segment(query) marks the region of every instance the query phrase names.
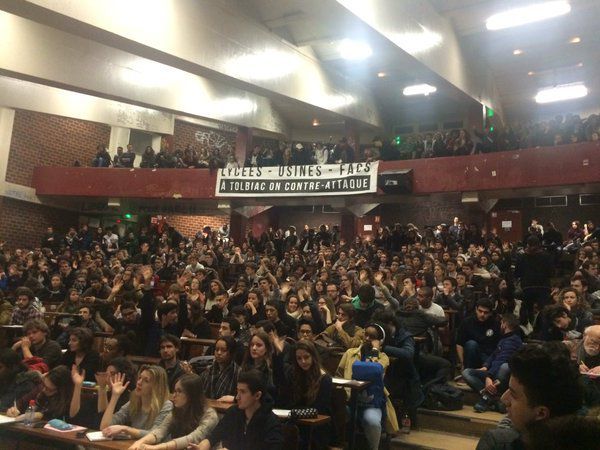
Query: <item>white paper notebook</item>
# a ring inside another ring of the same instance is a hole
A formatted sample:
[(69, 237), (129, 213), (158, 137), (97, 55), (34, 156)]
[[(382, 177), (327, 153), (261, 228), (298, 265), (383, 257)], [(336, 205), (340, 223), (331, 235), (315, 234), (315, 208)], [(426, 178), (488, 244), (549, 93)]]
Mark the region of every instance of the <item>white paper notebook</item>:
[(100, 441), (113, 440), (111, 439), (113, 438), (104, 436), (102, 432), (100, 431), (96, 431), (94, 432), (90, 432), (86, 434), (86, 436), (91, 442)]
[(12, 418), (5, 415), (0, 415), (0, 424), (11, 423), (15, 422), (15, 418)]

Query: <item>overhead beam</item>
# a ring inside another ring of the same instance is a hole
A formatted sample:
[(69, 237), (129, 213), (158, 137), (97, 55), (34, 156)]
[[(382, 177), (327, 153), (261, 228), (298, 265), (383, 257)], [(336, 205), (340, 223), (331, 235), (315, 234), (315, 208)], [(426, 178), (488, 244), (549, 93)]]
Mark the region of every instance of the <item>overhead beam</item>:
[[(93, 39), (109, 46), (206, 77), (234, 84), (238, 87), (263, 95), (280, 96), (330, 111), (374, 127), (383, 127), (377, 107), (370, 93), (360, 85), (351, 83), (341, 74), (327, 72), (318, 61), (267, 30), (264, 26), (222, 2), (211, 0), (102, 0), (79, 0), (75, 2), (48, 0), (0, 0), (1, 9), (73, 34)], [(151, 32), (154, 27), (161, 32)]]
[(267, 28), (271, 29), (275, 29), (284, 27), (297, 22), (309, 19), (309, 15), (301, 11), (290, 13), (278, 18), (264, 20), (263, 23)]
[[(246, 91), (110, 47), (7, 13), (0, 11), (0, 74), (109, 99), (179, 114), (205, 118), (268, 131), (282, 135), (289, 135), (289, 128), (282, 117), (273, 108), (269, 99)], [(70, 101), (64, 96), (56, 101)]]
[[(491, 69), (481, 61), (474, 59), (466, 60), (457, 35), (449, 20), (439, 14), (428, 0), (405, 0), (401, 2), (394, 0), (336, 0), (341, 5), (373, 29), (434, 72), (475, 100), (493, 109), (502, 117), (502, 108)], [(424, 50), (422, 44), (428, 40), (434, 45)]]

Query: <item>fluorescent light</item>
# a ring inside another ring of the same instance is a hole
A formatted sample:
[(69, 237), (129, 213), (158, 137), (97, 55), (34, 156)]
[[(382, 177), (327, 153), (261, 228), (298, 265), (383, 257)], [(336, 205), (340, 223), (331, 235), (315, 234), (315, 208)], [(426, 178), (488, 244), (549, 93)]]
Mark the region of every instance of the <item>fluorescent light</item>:
[(398, 34), (394, 37), (393, 41), (406, 52), (412, 55), (422, 53), (441, 44), (443, 39), (441, 34), (432, 31), (421, 25), (420, 24), (421, 32), (411, 32)]
[(581, 38), (576, 36), (569, 40), (569, 43), (574, 44), (580, 43), (581, 42)]
[(377, 75), (380, 78), (386, 77), (388, 75), (384, 72), (378, 72)]
[(517, 56), (523, 54), (523, 50), (519, 49), (515, 49), (512, 54)]
[(571, 84), (567, 85), (561, 85), (550, 88), (540, 90), (535, 98), (536, 102), (541, 104), (574, 99), (585, 97), (588, 93), (588, 89), (582, 84)]
[(369, 58), (372, 54), (372, 49), (367, 43), (348, 39), (341, 40), (339, 47), (340, 54), (344, 59), (353, 60), (359, 60)]
[(437, 91), (437, 88), (428, 84), (418, 84), (416, 85), (408, 86), (403, 89), (403, 95), (407, 96), (418, 95), (423, 95), (428, 96), (428, 95)]
[(541, 21), (569, 13), (571, 9), (570, 4), (566, 1), (548, 1), (550, 2), (536, 3), (526, 6), (505, 11), (501, 13), (495, 14), (489, 17), (486, 22), (486, 26), (488, 30), (497, 30), (524, 25), (525, 24)]

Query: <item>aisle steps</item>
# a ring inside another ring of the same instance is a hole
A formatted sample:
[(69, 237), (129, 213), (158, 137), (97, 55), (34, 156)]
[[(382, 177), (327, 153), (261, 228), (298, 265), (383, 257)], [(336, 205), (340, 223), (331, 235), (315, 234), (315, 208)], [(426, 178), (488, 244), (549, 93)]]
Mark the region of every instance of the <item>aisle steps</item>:
[(479, 437), (486, 431), (490, 429), (495, 428), (504, 415), (494, 412), (476, 413), (471, 406), (467, 405), (462, 410), (456, 411), (437, 411), (422, 409), (418, 409), (418, 426), (422, 428), (463, 435)]
[(412, 431), (408, 434), (401, 434), (391, 439), (390, 446), (390, 450), (475, 450), (478, 442), (477, 437), (446, 433), (434, 430), (422, 429), (423, 430)]

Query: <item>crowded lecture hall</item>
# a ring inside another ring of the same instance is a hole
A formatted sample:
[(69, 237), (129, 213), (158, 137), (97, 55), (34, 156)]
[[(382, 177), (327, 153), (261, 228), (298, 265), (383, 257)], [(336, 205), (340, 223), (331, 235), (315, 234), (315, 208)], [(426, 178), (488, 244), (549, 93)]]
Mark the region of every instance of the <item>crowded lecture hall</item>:
[(600, 0), (0, 0), (0, 172), (0, 449), (201, 450), (592, 450), (600, 449), (600, 72), (597, 32)]

